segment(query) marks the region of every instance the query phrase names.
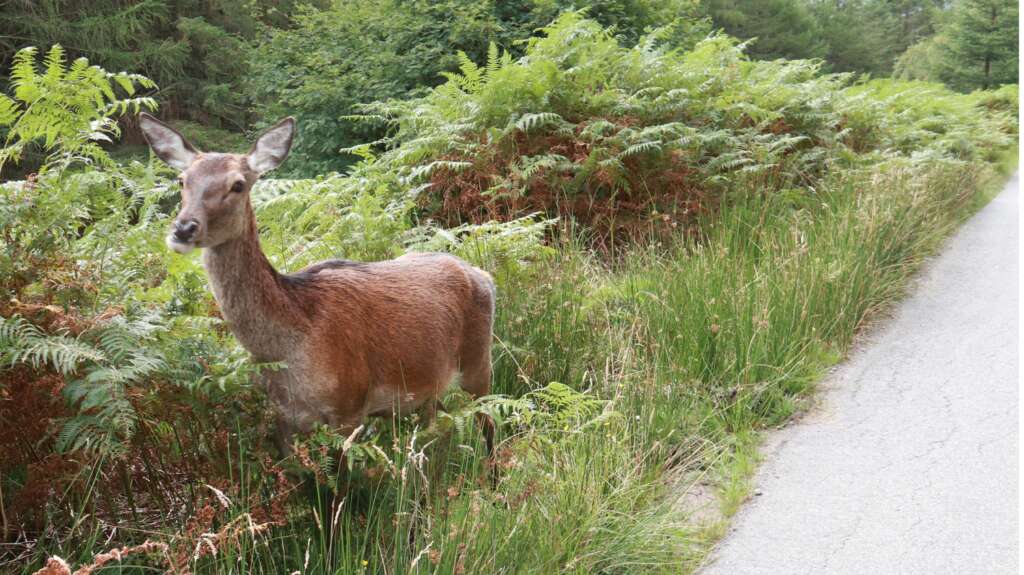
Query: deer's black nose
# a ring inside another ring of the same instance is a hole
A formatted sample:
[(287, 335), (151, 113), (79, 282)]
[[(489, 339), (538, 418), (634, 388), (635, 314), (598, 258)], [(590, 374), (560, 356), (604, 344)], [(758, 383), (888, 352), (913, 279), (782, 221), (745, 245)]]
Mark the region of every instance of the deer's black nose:
[(195, 220), (188, 220), (183, 222), (175, 220), (173, 232), (175, 239), (184, 242), (191, 240), (199, 226), (198, 222)]

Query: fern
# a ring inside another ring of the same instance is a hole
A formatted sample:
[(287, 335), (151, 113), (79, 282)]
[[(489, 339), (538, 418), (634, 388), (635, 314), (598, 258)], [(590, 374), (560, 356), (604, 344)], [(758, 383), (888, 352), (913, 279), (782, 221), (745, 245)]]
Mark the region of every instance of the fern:
[(489, 77), (493, 77), (505, 64), (496, 43), (492, 41), (488, 45), (486, 69), (486, 75)]
[(50, 369), (70, 378), (64, 388), (64, 397), (79, 413), (66, 421), (57, 441), (58, 450), (103, 449), (115, 453), (123, 452), (125, 442), (133, 436), (139, 416), (128, 398), (128, 390), (165, 371), (169, 367), (155, 344), (157, 335), (168, 328), (154, 312), (134, 320), (118, 316), (73, 338), (63, 332), (48, 334), (22, 317), (0, 318), (0, 359), (5, 367), (24, 365), (37, 369)]
[(516, 120), (514, 124), (515, 128), (523, 132), (530, 132), (541, 126), (556, 124), (564, 124), (564, 121), (560, 115), (552, 112), (543, 112), (541, 113), (529, 113)]
[(46, 334), (40, 329), (18, 315), (8, 318), (0, 317), (0, 362), (8, 368), (21, 364), (30, 366), (35, 369), (50, 368), (64, 375), (74, 374), (84, 363), (104, 361), (105, 357), (102, 351), (77, 338), (73, 338), (62, 332), (55, 334)]
[(524, 156), (519, 159), (516, 165), (511, 166), (511, 176), (527, 185), (531, 179), (543, 173), (573, 173), (576, 169), (575, 164), (570, 161), (566, 157), (559, 154), (547, 154), (535, 156)]
[(477, 92), (484, 86), (487, 73), (487, 68), (481, 68), (474, 63), (463, 51), (457, 51), (457, 57), (460, 73), (446, 72), (441, 73), (445, 77), (455, 86), (466, 93), (473, 94)]
[[(535, 189), (542, 190), (548, 213), (562, 213), (566, 205), (549, 205), (569, 195), (588, 194), (596, 204), (624, 193), (633, 197), (615, 207), (627, 205), (645, 209), (661, 203), (678, 204), (679, 185), (684, 176), (692, 185), (681, 188), (694, 194), (691, 203), (715, 203), (711, 198), (729, 186), (770, 183), (781, 188), (816, 185), (836, 159), (870, 162), (872, 155), (918, 154), (964, 159), (1006, 146), (1015, 122), (991, 113), (978, 114), (979, 102), (933, 87), (909, 86), (902, 92), (888, 89), (889, 80), (856, 85), (849, 74), (822, 74), (820, 61), (750, 61), (743, 55), (747, 45), (723, 35), (712, 35), (684, 52), (662, 48), (652, 41), (630, 49), (619, 45), (601, 27), (577, 14), (565, 14), (545, 30), (547, 36), (530, 40), (525, 56), (512, 63), (491, 46), (484, 69), (460, 55), (460, 72), (448, 75), (448, 82), (418, 100), (381, 103), (367, 108), (388, 122), (394, 131), (385, 141), (391, 147), (374, 162), (417, 177), (434, 172), (439, 162), (469, 162), (465, 177), (436, 181), (427, 193), (445, 205), (460, 204), (468, 181), (488, 181), (481, 198), (512, 214)], [(969, 127), (968, 132), (946, 133), (945, 126)], [(935, 108), (924, 100), (944, 102)], [(865, 98), (866, 89), (879, 93)], [(472, 209), (459, 217), (474, 217)]]
[(78, 415), (67, 420), (57, 442), (57, 449), (62, 451), (83, 450), (99, 450), (115, 455), (123, 454), (136, 429), (139, 418), (136, 407), (128, 399), (129, 389), (136, 387), (166, 371), (169, 365), (156, 344), (157, 335), (169, 328), (158, 314), (150, 313), (134, 320), (118, 316), (82, 334), (94, 342), (103, 355), (102, 359), (87, 366), (82, 377), (69, 381), (64, 390), (65, 399), (78, 410)]
[(552, 382), (546, 386), (530, 392), (519, 398), (496, 395), (479, 398), (469, 408), (446, 416), (456, 422), (461, 421), (461, 425), (455, 424), (458, 429), (468, 425), (470, 415), (481, 414), (487, 415), (500, 425), (512, 425), (543, 434), (552, 431), (580, 430), (603, 422), (616, 415), (609, 401), (600, 399), (557, 382)]
[(412, 169), (408, 177), (408, 181), (415, 181), (424, 178), (429, 178), (437, 169), (444, 169), (456, 174), (473, 166), (469, 161), (462, 161), (437, 160), (423, 165), (417, 166)]
[(664, 144), (659, 141), (647, 141), (631, 145), (624, 150), (619, 156), (623, 158), (628, 157), (633, 155), (646, 154), (657, 152), (661, 152), (664, 148)]
[[(11, 76), (14, 97), (0, 100), (0, 125), (8, 126), (5, 145), (0, 150), (0, 170), (7, 161), (18, 161), (28, 146), (39, 145), (45, 153), (57, 151), (65, 164), (78, 160), (111, 165), (108, 156), (94, 141), (110, 141), (119, 131), (114, 117), (129, 113), (136, 113), (142, 109), (155, 109), (157, 103), (150, 97), (120, 98), (115, 91), (115, 85), (129, 96), (135, 95), (136, 87), (155, 88), (155, 84), (143, 76), (125, 73), (111, 74), (80, 57), (66, 67), (64, 49), (59, 45), (53, 45), (44, 58), (41, 71), (36, 67), (37, 49), (33, 47), (24, 48), (14, 55)], [(47, 164), (54, 164), (53, 157)]]

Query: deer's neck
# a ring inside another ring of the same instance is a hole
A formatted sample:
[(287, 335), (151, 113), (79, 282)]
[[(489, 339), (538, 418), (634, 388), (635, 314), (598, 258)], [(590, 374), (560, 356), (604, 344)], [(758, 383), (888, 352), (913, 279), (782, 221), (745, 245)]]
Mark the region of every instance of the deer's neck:
[(250, 214), (247, 232), (239, 237), (203, 251), (203, 263), (222, 314), (232, 331), (246, 349), (260, 361), (281, 361), (302, 342), (305, 324), (305, 319), (289, 292), (282, 286), (279, 276), (261, 250), (258, 238), (256, 223), (250, 209)]

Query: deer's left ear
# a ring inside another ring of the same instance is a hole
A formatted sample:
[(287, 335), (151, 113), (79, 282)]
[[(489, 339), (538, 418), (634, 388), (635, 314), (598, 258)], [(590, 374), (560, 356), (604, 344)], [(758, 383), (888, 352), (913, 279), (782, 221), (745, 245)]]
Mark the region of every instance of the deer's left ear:
[(293, 140), (295, 121), (293, 117), (288, 117), (278, 123), (259, 137), (247, 155), (247, 161), (250, 168), (259, 175), (277, 167), (287, 158)]

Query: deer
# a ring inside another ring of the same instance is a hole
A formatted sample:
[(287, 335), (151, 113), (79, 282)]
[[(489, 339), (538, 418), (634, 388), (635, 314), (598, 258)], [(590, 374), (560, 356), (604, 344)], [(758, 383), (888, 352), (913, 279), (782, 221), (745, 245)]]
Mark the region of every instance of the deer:
[[(491, 346), (496, 293), (494, 279), (486, 272), (452, 255), (440, 253), (411, 253), (386, 261), (358, 262), (341, 259), (325, 260), (290, 274), (278, 272), (262, 251), (250, 191), (261, 175), (280, 166), (288, 156), (295, 133), (295, 118), (285, 118), (259, 136), (246, 154), (202, 152), (189, 143), (180, 132), (145, 112), (138, 117), (141, 130), (154, 155), (180, 173), (181, 205), (165, 241), (172, 251), (184, 254), (198, 248), (217, 305), (232, 334), (257, 362), (281, 362), (285, 367), (260, 374), (277, 421), (276, 441), (286, 454), (295, 436), (325, 424), (344, 433), (351, 433), (370, 416), (405, 415), (423, 408), (431, 418), (443, 392), (458, 378), (459, 386), (475, 399), (491, 393)], [(493, 421), (482, 417), (487, 449), (493, 451)]]

